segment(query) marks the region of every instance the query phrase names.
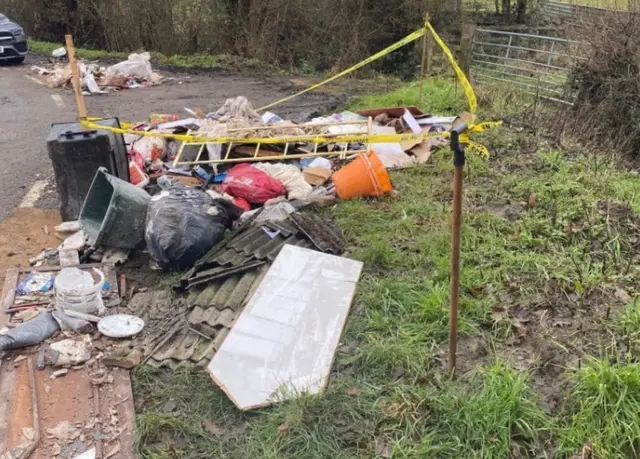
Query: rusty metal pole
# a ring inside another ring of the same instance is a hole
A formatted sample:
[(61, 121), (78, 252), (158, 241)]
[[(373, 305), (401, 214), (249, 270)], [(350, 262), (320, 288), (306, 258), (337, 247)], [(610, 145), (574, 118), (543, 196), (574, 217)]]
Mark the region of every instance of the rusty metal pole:
[(450, 290), (449, 346), (448, 373), (453, 376), (456, 368), (457, 346), (457, 321), (459, 305), (460, 260), (461, 220), (461, 215), (463, 184), (463, 170), (465, 162), (464, 147), (460, 144), (459, 137), (467, 128), (467, 123), (462, 123), (452, 129), (450, 143), (454, 156), (453, 160), (454, 166), (453, 195), (452, 224), (451, 261)]

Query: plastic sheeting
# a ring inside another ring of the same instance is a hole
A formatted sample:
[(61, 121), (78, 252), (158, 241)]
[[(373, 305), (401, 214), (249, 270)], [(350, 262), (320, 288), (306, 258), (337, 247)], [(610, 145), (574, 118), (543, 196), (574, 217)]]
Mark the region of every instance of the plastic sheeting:
[(58, 324), (50, 312), (41, 312), (37, 317), (10, 330), (4, 335), (0, 337), (0, 351), (11, 349), (15, 349), (22, 348), (38, 344), (48, 338), (60, 329)]
[(141, 79), (144, 79), (154, 84), (159, 83), (162, 78), (159, 74), (153, 72), (150, 62), (151, 55), (147, 52), (144, 52), (139, 54), (135, 53), (130, 54), (127, 61), (123, 61), (107, 68), (106, 71), (106, 76), (110, 77), (118, 75), (129, 76)]
[(207, 115), (208, 118), (212, 118), (221, 122), (224, 122), (235, 119), (240, 119), (251, 120), (257, 122), (261, 121), (261, 117), (259, 113), (256, 112), (251, 104), (245, 96), (239, 96), (235, 98), (230, 98), (225, 101), (224, 105), (215, 112)]

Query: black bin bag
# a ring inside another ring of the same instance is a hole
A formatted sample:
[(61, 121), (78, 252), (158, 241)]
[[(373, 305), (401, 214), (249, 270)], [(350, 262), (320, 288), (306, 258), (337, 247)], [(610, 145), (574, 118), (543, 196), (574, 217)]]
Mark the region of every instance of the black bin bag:
[(212, 248), (225, 232), (242, 213), (241, 209), (224, 199), (214, 199), (205, 192), (199, 189), (187, 187), (179, 183), (174, 183), (153, 197), (149, 206), (146, 220), (145, 239), (149, 251), (154, 260), (165, 270), (185, 270)]

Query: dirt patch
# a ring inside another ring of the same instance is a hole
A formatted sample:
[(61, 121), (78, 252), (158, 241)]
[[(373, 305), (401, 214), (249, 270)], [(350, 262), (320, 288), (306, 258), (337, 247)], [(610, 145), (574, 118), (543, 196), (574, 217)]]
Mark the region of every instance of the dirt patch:
[(516, 221), (525, 210), (525, 206), (519, 203), (512, 203), (507, 200), (495, 200), (489, 202), (484, 205), (477, 208), (476, 211), (489, 212), (495, 215), (503, 217), (511, 221)]
[(0, 223), (0, 281), (3, 282), (7, 269), (15, 267), (24, 267), (29, 266), (29, 259), (40, 253), (44, 248), (56, 248), (61, 242), (54, 234), (54, 227), (61, 223), (59, 212), (55, 210), (47, 210), (32, 208), (16, 208), (12, 214)]
[[(35, 427), (40, 437), (30, 458), (41, 459), (56, 457), (60, 459), (70, 459), (95, 446), (98, 457), (105, 457), (110, 451), (119, 450), (111, 457), (115, 459), (133, 457), (133, 440), (134, 412), (130, 381), (128, 371), (120, 369), (108, 369), (109, 382), (97, 385), (88, 366), (84, 366), (77, 370), (69, 369), (66, 375), (51, 379), (54, 369), (48, 368), (42, 371), (32, 370), (33, 380), (29, 374), (28, 366), (35, 367), (36, 354), (32, 353), (20, 361), (4, 359), (0, 376), (0, 399), (6, 409), (2, 414), (2, 424), (6, 430), (0, 439), (0, 452), (18, 445), (23, 428)], [(38, 425), (34, 425), (34, 409), (36, 421)], [(94, 367), (101, 365), (97, 362)]]
[[(164, 65), (154, 65), (154, 70), (161, 72), (164, 77), (163, 85), (153, 87), (124, 90), (106, 95), (84, 97), (89, 113), (96, 116), (115, 116), (127, 121), (144, 120), (151, 112), (174, 113), (187, 117), (184, 108), (201, 108), (205, 113), (217, 110), (228, 97), (245, 96), (257, 108), (279, 100), (311, 85), (315, 79), (307, 78), (288, 79), (284, 77), (239, 73), (213, 68), (182, 68)], [(271, 109), (284, 119), (290, 119), (297, 122), (305, 121), (313, 117), (330, 113), (339, 105), (345, 103), (352, 94), (365, 90), (366, 86), (356, 81), (349, 85), (349, 79), (345, 82), (328, 86), (320, 91), (310, 92)], [(73, 92), (69, 89), (52, 89), (50, 93), (60, 95), (68, 107), (75, 107)], [(29, 57), (29, 63), (48, 66), (49, 59), (42, 56)], [(105, 59), (103, 64), (114, 64), (116, 60)], [(51, 120), (51, 122), (62, 122), (66, 120)], [(29, 84), (36, 84), (25, 80)]]
[(124, 274), (126, 279), (127, 289), (127, 294), (130, 293), (131, 288), (136, 287), (136, 288), (145, 287), (152, 288), (157, 285), (160, 281), (166, 280), (167, 274), (160, 270), (152, 269), (152, 259), (148, 252), (140, 250), (132, 251), (127, 261), (122, 266), (118, 267), (118, 274)]
[(567, 371), (579, 368), (585, 358), (599, 354), (602, 349), (610, 349), (613, 356), (618, 351), (612, 345), (612, 336), (610, 327), (625, 308), (625, 302), (621, 300), (620, 288), (613, 286), (603, 287), (582, 298), (572, 293), (567, 293), (551, 280), (541, 296), (534, 299), (514, 293), (504, 299), (504, 303), (493, 306), (486, 320), (481, 326), (482, 334), (462, 338), (459, 343), (457, 372), (462, 375), (470, 372), (497, 357), (507, 361), (514, 368), (523, 372), (531, 371), (533, 386), (540, 395), (542, 408), (550, 414), (554, 414), (562, 410), (569, 386), (566, 376)]

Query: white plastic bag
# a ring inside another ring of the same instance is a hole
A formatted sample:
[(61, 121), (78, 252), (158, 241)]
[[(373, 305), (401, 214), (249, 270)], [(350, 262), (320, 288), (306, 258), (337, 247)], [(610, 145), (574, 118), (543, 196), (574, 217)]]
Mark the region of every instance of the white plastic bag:
[(164, 158), (166, 154), (166, 148), (167, 142), (165, 138), (159, 137), (143, 137), (131, 143), (131, 148), (141, 155), (146, 163), (152, 162), (158, 159)]
[(153, 83), (157, 83), (161, 79), (160, 75), (153, 72), (150, 62), (151, 55), (147, 52), (139, 54), (134, 53), (128, 56), (128, 60), (119, 63), (109, 67), (106, 70), (106, 75), (107, 77), (119, 75), (130, 76), (147, 80)]
[(92, 94), (106, 94), (108, 91), (101, 90), (97, 83), (93, 74), (89, 72), (86, 72), (83, 78), (83, 84), (88, 90)]

